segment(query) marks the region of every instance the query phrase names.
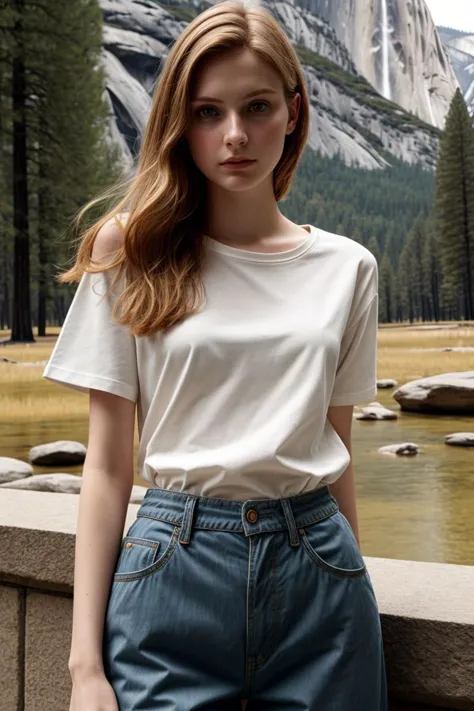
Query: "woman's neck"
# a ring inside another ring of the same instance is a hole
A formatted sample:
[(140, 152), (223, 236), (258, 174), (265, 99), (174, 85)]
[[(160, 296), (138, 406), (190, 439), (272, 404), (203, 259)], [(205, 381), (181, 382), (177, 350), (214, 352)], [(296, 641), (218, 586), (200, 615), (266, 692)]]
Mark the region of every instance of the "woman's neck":
[(271, 186), (269, 187), (259, 186), (253, 190), (238, 192), (225, 191), (216, 186), (211, 186), (208, 191), (207, 206), (207, 214), (205, 226), (205, 234), (222, 243), (243, 248), (255, 248), (259, 243), (288, 236), (290, 240), (295, 238), (297, 230), (302, 230), (281, 214)]

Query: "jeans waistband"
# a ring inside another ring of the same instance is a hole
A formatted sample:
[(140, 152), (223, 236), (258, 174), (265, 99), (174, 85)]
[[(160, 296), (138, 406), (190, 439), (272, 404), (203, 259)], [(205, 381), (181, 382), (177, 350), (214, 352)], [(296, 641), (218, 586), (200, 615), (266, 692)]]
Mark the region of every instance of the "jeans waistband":
[(306, 526), (328, 517), (338, 510), (337, 500), (330, 494), (329, 487), (325, 486), (314, 491), (286, 498), (257, 500), (231, 500), (198, 496), (181, 492), (153, 487), (148, 489), (136, 517), (149, 517), (168, 522), (180, 527), (180, 543), (184, 545), (190, 543), (192, 528), (241, 533), (250, 536), (263, 533), (281, 531), (287, 529), (290, 535), (290, 544), (294, 546), (299, 545), (298, 527)]

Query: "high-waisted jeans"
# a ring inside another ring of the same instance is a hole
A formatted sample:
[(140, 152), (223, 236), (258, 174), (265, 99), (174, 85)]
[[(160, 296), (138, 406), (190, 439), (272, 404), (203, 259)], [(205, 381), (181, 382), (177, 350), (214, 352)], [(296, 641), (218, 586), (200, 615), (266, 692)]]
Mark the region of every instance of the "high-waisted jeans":
[(240, 711), (242, 699), (248, 699), (247, 711), (387, 711), (386, 678), (379, 613), (371, 581), (350, 525), (326, 486), (316, 491), (286, 499), (235, 501), (194, 496), (150, 487), (122, 544), (110, 590), (104, 626), (103, 658), (106, 675), (113, 687), (121, 711)]

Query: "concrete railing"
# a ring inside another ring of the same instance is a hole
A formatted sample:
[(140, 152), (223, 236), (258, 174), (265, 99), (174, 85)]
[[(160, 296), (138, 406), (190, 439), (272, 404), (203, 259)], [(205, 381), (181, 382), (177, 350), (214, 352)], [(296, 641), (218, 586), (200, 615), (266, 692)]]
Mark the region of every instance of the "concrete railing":
[[(74, 495), (3, 489), (0, 495), (0, 711), (69, 711), (70, 681), (67, 665), (71, 628), (75, 529), (79, 497)], [(370, 558), (366, 559), (381, 613), (392, 711), (427, 708), (416, 704), (428, 704), (432, 708), (474, 710), (474, 567)], [(139, 505), (129, 505), (125, 529), (134, 521)]]

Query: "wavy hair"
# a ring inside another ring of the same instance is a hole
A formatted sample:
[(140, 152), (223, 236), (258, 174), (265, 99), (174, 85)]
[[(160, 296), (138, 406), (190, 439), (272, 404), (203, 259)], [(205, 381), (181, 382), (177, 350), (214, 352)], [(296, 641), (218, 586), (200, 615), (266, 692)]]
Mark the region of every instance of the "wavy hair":
[[(205, 181), (192, 160), (185, 137), (190, 115), (191, 86), (199, 62), (210, 55), (238, 48), (249, 48), (270, 65), (281, 77), (287, 102), (298, 92), (302, 96), (297, 126), (286, 138), (281, 158), (273, 173), (274, 194), (278, 202), (287, 194), (309, 133), (309, 102), (302, 69), (297, 54), (279, 24), (268, 11), (259, 7), (246, 7), (244, 3), (227, 0), (209, 8), (194, 19), (173, 43), (159, 78), (133, 178), (120, 181), (86, 204), (74, 219), (75, 228), (80, 232), (80, 223), (86, 213), (100, 202), (115, 197), (115, 206), (82, 233), (74, 265), (57, 277), (59, 283), (78, 282), (86, 271), (93, 273), (117, 270), (112, 286), (125, 274), (125, 285), (114, 305), (113, 316), (117, 323), (127, 325), (135, 336), (148, 335), (160, 330), (164, 331), (199, 309), (204, 297), (201, 265), (204, 255)], [(108, 263), (92, 260), (93, 244), (100, 229), (106, 224), (118, 220), (122, 234), (121, 246)], [(127, 221), (120, 221), (125, 213)]]

